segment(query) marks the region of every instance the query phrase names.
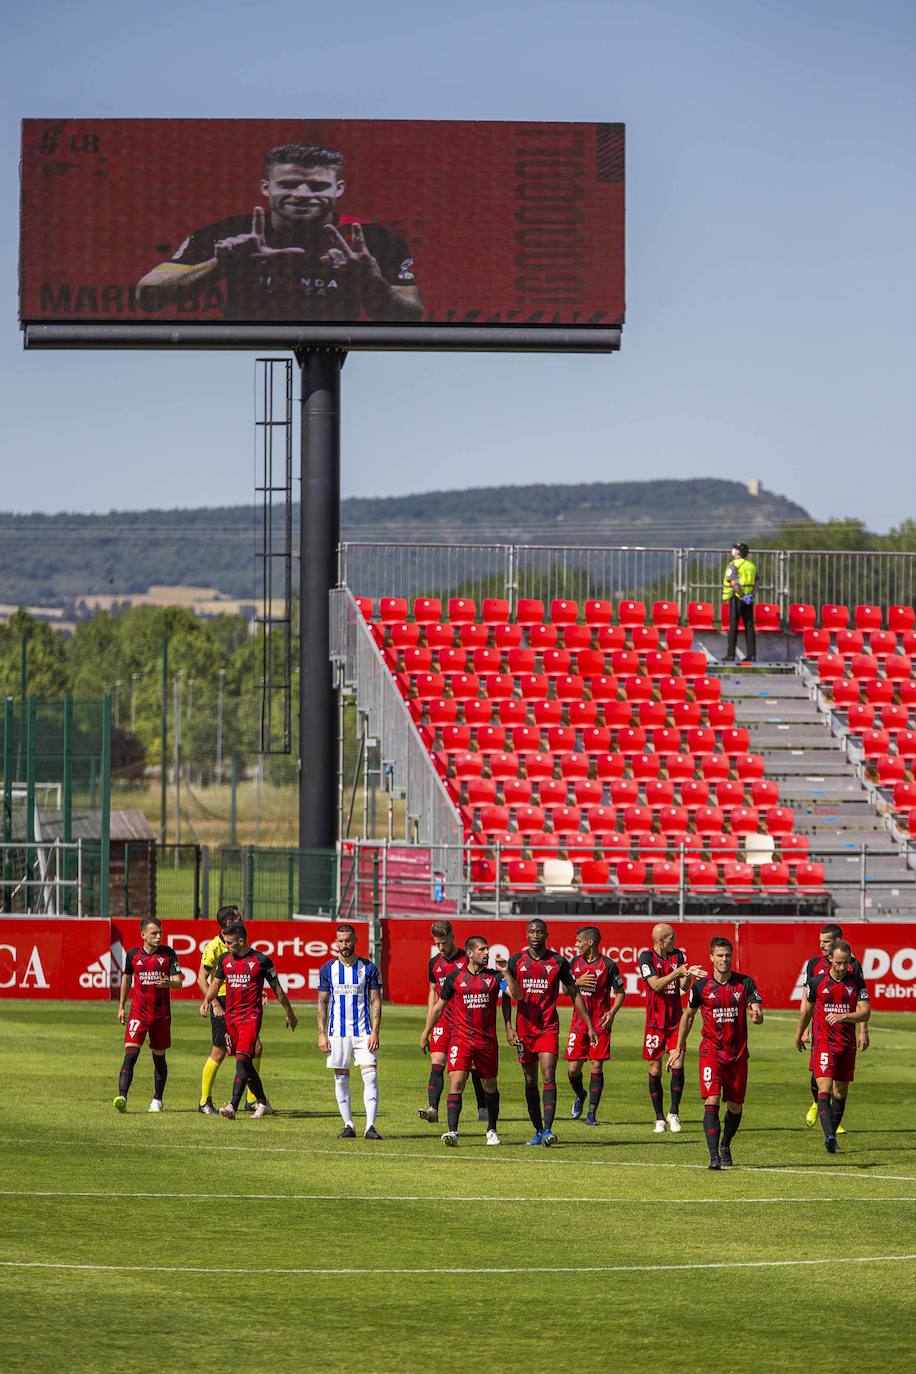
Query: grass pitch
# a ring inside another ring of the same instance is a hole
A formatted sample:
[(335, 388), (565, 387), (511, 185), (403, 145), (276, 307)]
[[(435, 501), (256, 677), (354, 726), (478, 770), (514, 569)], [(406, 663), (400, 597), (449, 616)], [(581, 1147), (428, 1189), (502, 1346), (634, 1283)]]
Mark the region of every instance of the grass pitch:
[[(708, 1173), (692, 1044), (679, 1136), (654, 1136), (640, 1052), (641, 1011), (624, 1011), (617, 1022), (598, 1130), (568, 1120), (571, 1097), (560, 1065), (559, 1143), (551, 1150), (522, 1148), (529, 1133), (518, 1065), (502, 1048), (502, 1148), (486, 1150), (470, 1097), (458, 1151), (448, 1151), (416, 1112), (425, 1103), (426, 1063), (416, 1047), (422, 1020), (419, 1010), (385, 1008), (379, 1077), (383, 1142), (340, 1141), (331, 1076), (316, 1048), (311, 1006), (293, 1036), (272, 1004), (265, 1022), (264, 1082), (279, 1115), (260, 1122), (199, 1117), (195, 1109), (210, 1029), (190, 1004), (175, 1007), (166, 1113), (150, 1117), (151, 1064), (143, 1050), (125, 1117), (113, 1112), (122, 1037), (113, 1006), (4, 1002), (0, 1045), (5, 1071), (0, 1154), (0, 1364), (3, 1371), (200, 1371), (229, 1366), (248, 1371), (504, 1371), (564, 1368), (801, 1371), (829, 1362), (881, 1371), (911, 1369), (916, 1310), (916, 1017), (874, 1016), (871, 1050), (860, 1058), (839, 1157), (825, 1154), (820, 1128), (802, 1124), (809, 1101), (807, 1063), (792, 1048), (794, 1015), (773, 1012), (752, 1034), (749, 1096), (731, 1173)], [(231, 1066), (225, 1063), (216, 1084), (217, 1101), (227, 1100)], [(360, 1130), (361, 1080), (354, 1073), (356, 1120)]]

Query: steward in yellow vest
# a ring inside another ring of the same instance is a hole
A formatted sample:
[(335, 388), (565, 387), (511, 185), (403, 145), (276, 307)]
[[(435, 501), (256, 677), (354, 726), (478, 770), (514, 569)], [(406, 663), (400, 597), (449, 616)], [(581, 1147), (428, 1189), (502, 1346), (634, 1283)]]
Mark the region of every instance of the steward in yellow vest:
[(748, 559), (749, 550), (746, 543), (735, 543), (731, 550), (731, 559), (726, 568), (723, 580), (723, 601), (728, 603), (729, 609), (728, 639), (726, 661), (735, 661), (739, 626), (743, 624), (746, 642), (745, 662), (754, 662), (756, 658), (756, 638), (754, 622), (754, 604), (757, 580), (756, 565)]

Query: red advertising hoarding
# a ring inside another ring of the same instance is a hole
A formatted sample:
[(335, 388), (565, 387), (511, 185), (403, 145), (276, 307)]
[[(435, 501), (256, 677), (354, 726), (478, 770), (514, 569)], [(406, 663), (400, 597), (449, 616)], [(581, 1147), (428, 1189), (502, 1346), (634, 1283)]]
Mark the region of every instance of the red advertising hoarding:
[[(753, 975), (766, 1006), (775, 1010), (799, 1007), (804, 965), (818, 951), (818, 923), (800, 924), (719, 920), (714, 922), (685, 922), (675, 925), (679, 944), (691, 961), (707, 967), (710, 937), (724, 934), (735, 943), (735, 967)], [(916, 923), (849, 923), (842, 928), (863, 968), (875, 1011), (916, 1011)], [(426, 921), (392, 918), (383, 923), (383, 982), (386, 1000), (397, 1003), (424, 1003), (428, 992), (427, 965), (434, 948)], [(650, 921), (598, 921), (602, 951), (617, 961), (626, 980), (627, 1007), (643, 1004), (644, 996), (636, 968), (637, 954), (650, 943)], [(491, 952), (508, 955), (524, 948), (526, 919), (490, 920), (473, 917), (454, 921), (458, 942), (479, 933), (491, 940)], [(582, 919), (549, 921), (550, 945), (568, 957), (574, 952), (574, 935)]]
[(72, 118), (23, 121), (20, 314), (24, 325), (57, 323), (127, 325), (163, 323), (429, 325), (491, 329), (620, 327), (624, 313), (624, 125), (609, 123), (481, 122), (476, 121), (115, 119)]
[(0, 998), (37, 998), (51, 1000), (106, 1000), (111, 996), (112, 974), (112, 958), (109, 921), (105, 920), (23, 916), (0, 918)]

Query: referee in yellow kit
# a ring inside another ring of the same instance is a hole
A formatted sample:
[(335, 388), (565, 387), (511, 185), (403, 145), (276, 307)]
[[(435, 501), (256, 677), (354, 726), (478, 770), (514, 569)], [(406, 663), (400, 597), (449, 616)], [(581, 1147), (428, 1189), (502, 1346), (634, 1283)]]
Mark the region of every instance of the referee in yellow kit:
[[(211, 1026), (212, 1048), (203, 1068), (198, 1112), (205, 1115), (218, 1115), (212, 1100), (213, 1084), (220, 1065), (227, 1054), (225, 1028), (225, 983), (221, 986), (214, 1002), (208, 1006), (206, 999), (208, 990), (214, 978), (215, 970), (222, 955), (229, 952), (221, 934), (228, 924), (242, 920), (238, 907), (233, 905), (220, 907), (216, 916), (221, 931), (204, 949), (197, 977), (198, 986), (204, 998), (199, 1011), (202, 1017), (209, 1015)], [(257, 1072), (260, 1068), (262, 1046), (258, 1037), (252, 1062)], [(257, 1101), (249, 1088), (246, 1092), (245, 1110), (252, 1110)]]

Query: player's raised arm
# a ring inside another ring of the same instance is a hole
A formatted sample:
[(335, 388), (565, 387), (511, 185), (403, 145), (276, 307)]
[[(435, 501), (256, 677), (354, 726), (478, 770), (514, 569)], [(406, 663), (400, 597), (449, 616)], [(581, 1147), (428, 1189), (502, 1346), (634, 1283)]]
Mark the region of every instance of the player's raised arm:
[(506, 989), (516, 1002), (524, 1000), (524, 992), (512, 973), (509, 961), (498, 955), (494, 960), (496, 968), (506, 985)]

